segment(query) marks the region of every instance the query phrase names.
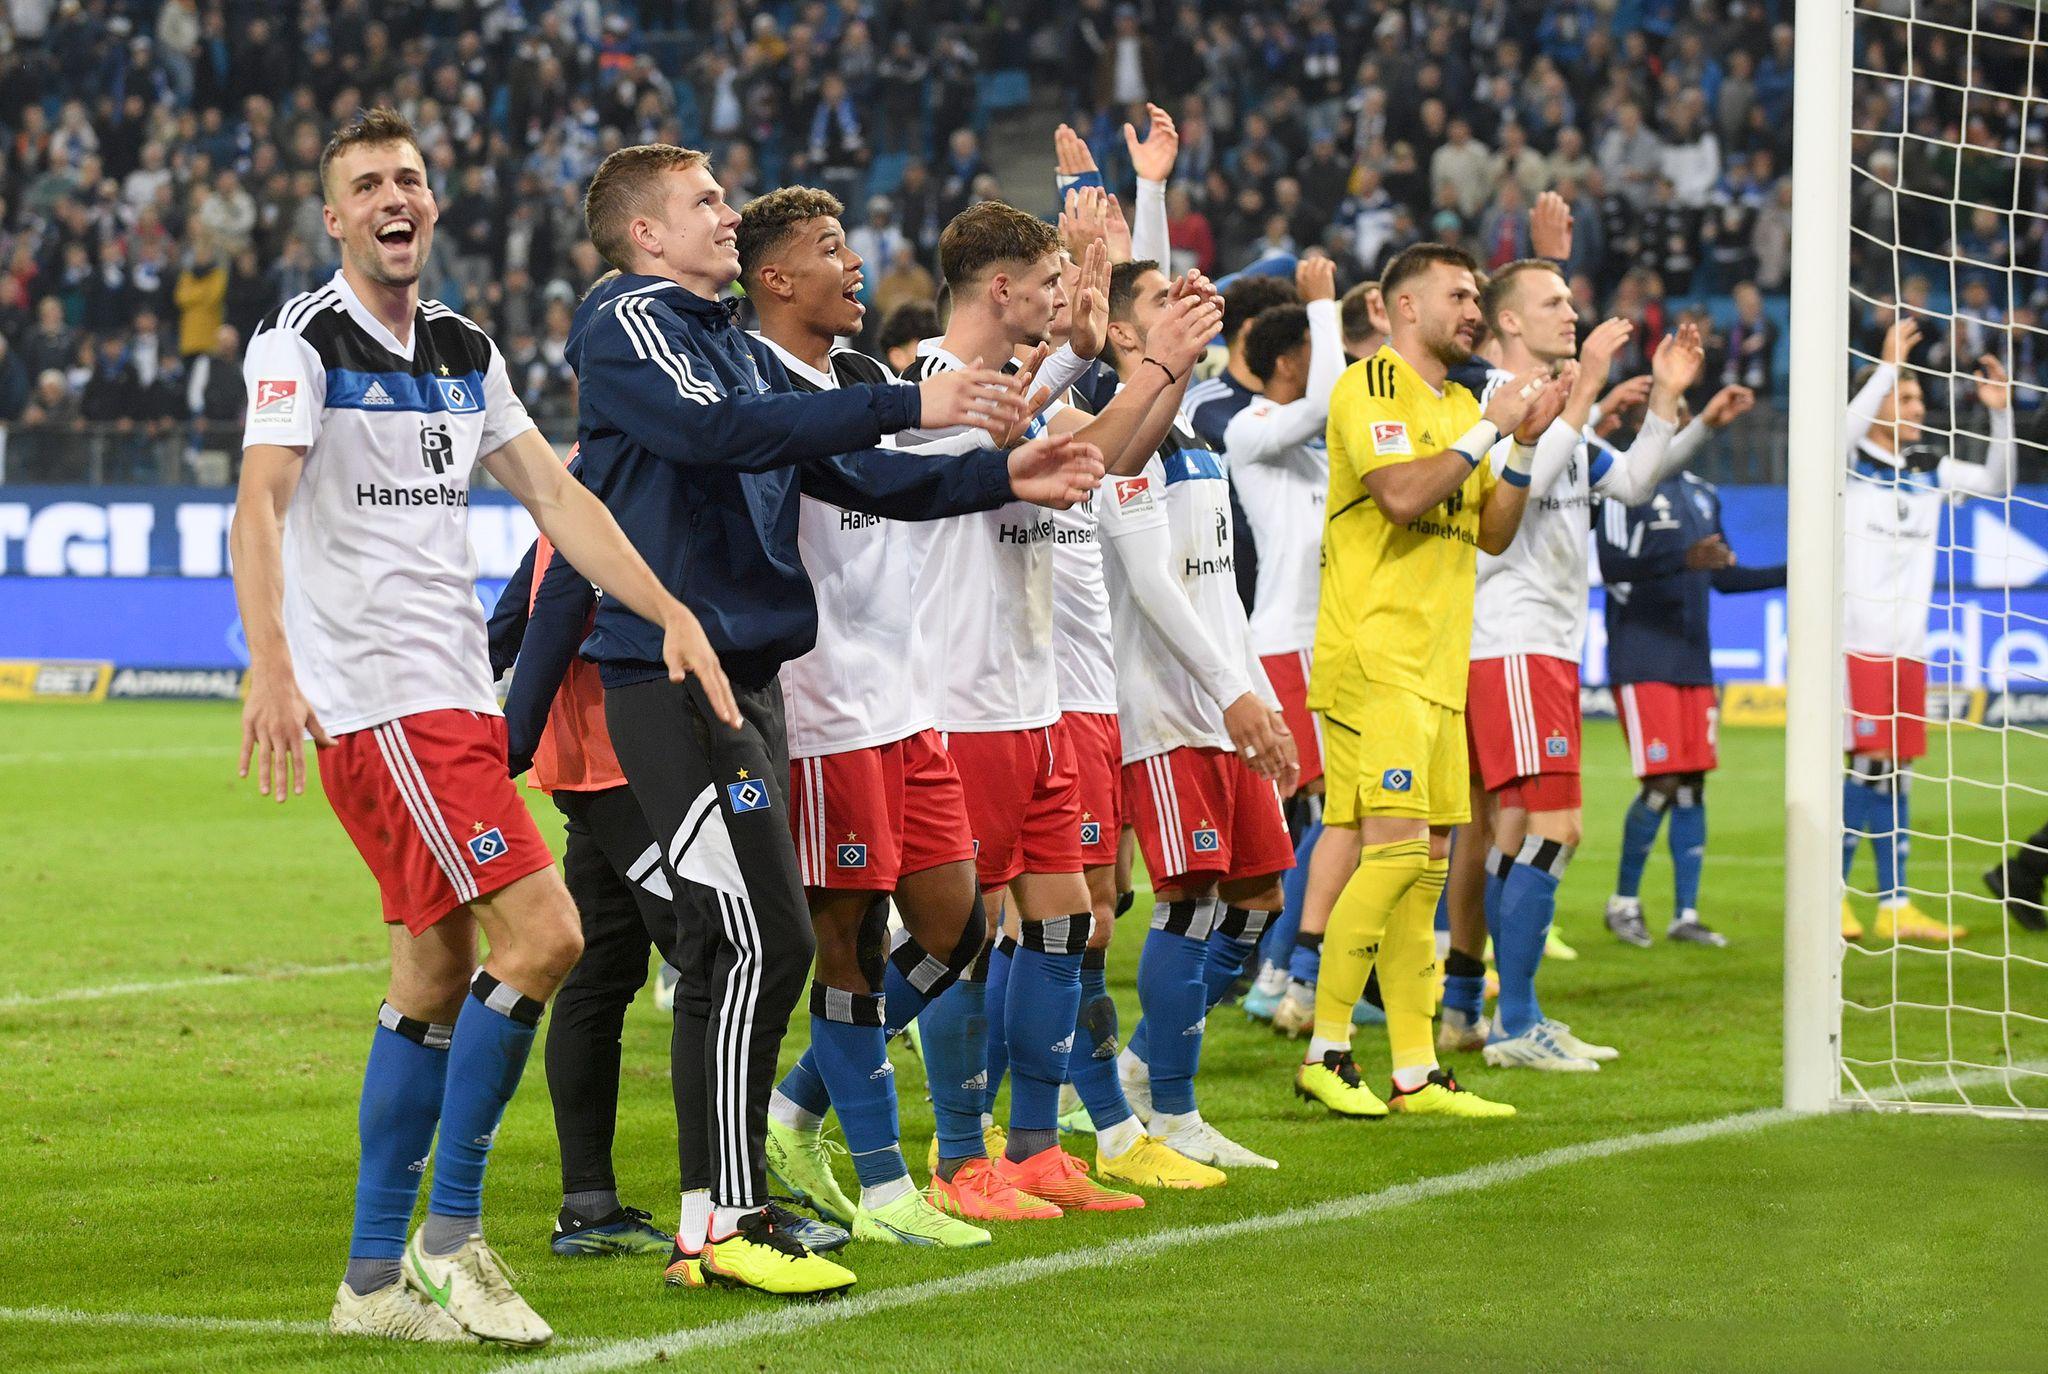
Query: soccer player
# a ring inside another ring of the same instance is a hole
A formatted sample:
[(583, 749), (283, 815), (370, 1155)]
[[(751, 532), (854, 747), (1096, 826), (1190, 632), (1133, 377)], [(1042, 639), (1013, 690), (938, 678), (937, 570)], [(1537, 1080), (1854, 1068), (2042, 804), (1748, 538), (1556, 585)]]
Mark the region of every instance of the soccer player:
[[(1844, 626), (1850, 716), (1849, 771), (1844, 783), (1844, 877), (1866, 835), (1875, 853), (1878, 896), (1876, 937), (1937, 942), (1965, 939), (1968, 930), (1922, 911), (1912, 902), (1905, 872), (1909, 846), (1911, 769), (1926, 747), (1926, 636), (1944, 508), (1969, 496), (2003, 498), (2012, 491), (2015, 449), (2009, 390), (2003, 365), (1988, 353), (1977, 361), (1976, 400), (1988, 410), (1991, 430), (1984, 464), (1961, 461), (1946, 442), (1924, 440), (1925, 399), (1919, 380), (1904, 369), (1921, 331), (1910, 318), (1901, 318), (1886, 335), (1879, 364), (1859, 377), (1849, 408), (1848, 441), (1851, 467), (1845, 497), (1845, 555), (1849, 574)], [(1846, 896), (1841, 919), (1844, 939), (1861, 939), (1863, 927)]]
[[(816, 647), (781, 667), (791, 753), (791, 822), (818, 945), (811, 995), (809, 1048), (771, 1096), (767, 1143), (770, 1168), (786, 1187), (864, 1239), (957, 1248), (988, 1244), (989, 1232), (931, 1207), (913, 1183), (900, 1149), (896, 1090), (885, 1041), (981, 954), (986, 929), (960, 777), (934, 729), (936, 701), (925, 670), (935, 659), (920, 610), (934, 593), (927, 580), (930, 548), (940, 525), (884, 520), (807, 495), (801, 503), (798, 547), (817, 593), (819, 626)], [(841, 203), (826, 191), (788, 186), (751, 201), (742, 214), (738, 240), (743, 283), (760, 319), (760, 333), (800, 392), (895, 382), (888, 367), (833, 342), (861, 330), (863, 263), (845, 239)], [(821, 1127), (828, 1108), (838, 1112), (861, 1189), (857, 1203), (847, 1197), (833, 1174)], [(892, 955), (887, 947), (887, 912), (892, 894), (908, 936)]]
[[(987, 1161), (981, 1118), (991, 1065), (971, 1031), (988, 1020), (988, 985), (971, 970), (925, 1012), (922, 1032), (939, 1134), (931, 1200), (962, 1217), (1009, 1220), (1056, 1218), (1064, 1207), (1103, 1211), (1142, 1205), (1142, 1198), (1098, 1185), (1057, 1143), (1058, 1097), (1076, 1035), (1082, 961), (1092, 928), (1094, 903), (1082, 875), (1082, 817), (1074, 753), (1060, 716), (1053, 634), (1053, 521), (1014, 507), (955, 521), (942, 538), (944, 605), (940, 627), (946, 658), (939, 722), (967, 788), (979, 881), (986, 894), (1006, 886), (1019, 918), (1002, 1011), (1012, 1084), (1010, 1126), (1000, 1161)], [(958, 214), (940, 236), (941, 268), (953, 304), (945, 338), (928, 345), (913, 374), (934, 379), (962, 366), (962, 359), (1002, 357), (1045, 344), (1064, 305), (1061, 242), (1053, 226), (999, 202), (984, 202)], [(1041, 416), (1032, 423), (1076, 433), (1101, 449), (1114, 468), (1134, 467), (1158, 440), (1141, 433), (1157, 398), (1180, 381), (1213, 333), (1219, 311), (1194, 295), (1176, 303), (1152, 368), (1092, 420), (1072, 411)], [(1066, 351), (1087, 359), (1100, 349), (1107, 314), (1107, 255), (1089, 246)]]
[[(319, 161), (327, 232), (341, 245), (342, 267), (324, 287), (294, 297), (260, 323), (243, 360), (249, 399), (233, 545), (236, 595), (252, 658), (239, 767), (279, 802), (305, 788), (304, 737), (321, 747), (321, 787), (377, 881), (390, 934), (391, 976), (365, 1072), (359, 1120), (361, 1150), (349, 1263), (329, 1317), (333, 1332), (415, 1340), (545, 1345), (553, 1331), (515, 1291), (480, 1228), (482, 1186), (490, 1146), (520, 1078), (544, 1004), (582, 952), (576, 913), (548, 850), (505, 771), (506, 736), (492, 684), (465, 518), (470, 479), (480, 463), (531, 510), (542, 529), (646, 624), (649, 673), (680, 682), (688, 672), (716, 715), (733, 713), (727, 682), (696, 618), (663, 589), (604, 508), (568, 476), (512, 391), (500, 350), (470, 321), (417, 293), (439, 213), (413, 129), (394, 111), (377, 107), (335, 132)], [(406, 1239), (425, 1159), (434, 1159), (426, 1221)], [(478, 929), (489, 939), (490, 958), (477, 968)]]
[(1261, 384), (1244, 359), (1244, 343), (1251, 324), (1263, 311), (1276, 305), (1300, 303), (1298, 291), (1292, 279), (1276, 275), (1252, 274), (1240, 275), (1223, 293), (1226, 364), (1216, 376), (1190, 385), (1180, 407), (1198, 437), (1211, 445), (1213, 451), (1221, 451), (1229, 422), (1259, 394)]
[[(1115, 692), (1125, 729), (1121, 757), (1124, 804), (1154, 882), (1155, 904), (1137, 978), (1144, 1018), (1121, 1060), (1126, 1093), (1145, 1102), (1147, 1131), (1179, 1154), (1211, 1166), (1277, 1168), (1276, 1162), (1229, 1139), (1200, 1116), (1194, 1091), (1206, 1016), (1235, 978), (1281, 898), (1280, 874), (1294, 862), (1275, 784), (1292, 792), (1300, 768), (1279, 702), (1258, 661), (1235, 587), (1227, 477), (1222, 465), (1172, 410), (1172, 393), (1158, 401), (1175, 423), (1140, 474), (1104, 485), (1093, 502), (1100, 516), (1115, 643)], [(1142, 260), (1115, 268), (1110, 294), (1110, 360), (1126, 385), (1150, 363), (1155, 326), (1189, 282), (1171, 283), (1154, 261)]]
[[(1465, 1090), (1436, 1062), (1431, 1035), (1436, 990), (1433, 920), (1447, 865), (1450, 828), (1470, 818), (1463, 722), (1476, 552), (1502, 553), (1514, 538), (1526, 501), (1536, 439), (1561, 410), (1572, 377), (1534, 368), (1499, 387), (1486, 409), (1447, 372), (1469, 360), (1482, 325), (1474, 261), (1460, 249), (1421, 243), (1396, 256), (1381, 279), (1392, 339), (1379, 353), (1347, 370), (1332, 398), (1328, 440), (1331, 471), (1309, 704), (1324, 715), (1325, 824), (1360, 830), (1361, 859), (1331, 914), (1317, 991), (1315, 1030), (1295, 1079), (1296, 1093), (1344, 1116), (1380, 1116), (1390, 1109), (1470, 1117), (1511, 1115), (1513, 1109)], [(1351, 1055), (1351, 1012), (1377, 964), (1393, 1056), (1393, 1092), (1385, 1104), (1364, 1085)], [(1516, 439), (1499, 474), (1484, 460), (1498, 438), (1512, 431)]]
[(1584, 639), (1589, 577), (1586, 547), (1596, 495), (1629, 504), (1645, 499), (1691, 452), (1672, 447), (1679, 406), (1704, 361), (1696, 330), (1688, 325), (1657, 348), (1647, 414), (1628, 452), (1590, 446), (1582, 434), (1613, 361), (1634, 329), (1625, 319), (1606, 320), (1579, 347), (1571, 289), (1551, 260), (1530, 259), (1508, 264), (1490, 277), (1481, 300), (1500, 376), (1581, 359), (1579, 378), (1562, 414), (1540, 438), (1531, 475), (1529, 507), (1514, 543), (1501, 555), (1482, 555), (1478, 565), (1466, 720), (1475, 785), (1474, 818), (1458, 839), (1477, 848), (1489, 843), (1487, 897), (1500, 983), (1498, 1015), (1490, 1030), (1483, 1023), (1484, 968), (1479, 949), (1450, 948), (1445, 964), (1458, 989), (1447, 988), (1438, 1048), (1468, 1049), (1484, 1038), (1487, 1064), (1589, 1072), (1618, 1052), (1580, 1039), (1540, 1011), (1535, 986), (1560, 882), (1581, 839), (1579, 656)]
[(716, 922), (701, 919), (706, 902), (678, 902), (685, 957), (677, 999), (678, 1034), (702, 1048), (703, 1082), (677, 1090), (685, 1213), (666, 1278), (677, 1285), (712, 1280), (796, 1295), (840, 1291), (854, 1280), (847, 1270), (806, 1250), (765, 1214), (764, 1134), (778, 1048), (815, 947), (803, 878), (785, 811), (788, 763), (779, 668), (814, 645), (817, 598), (798, 551), (801, 493), (865, 514), (915, 520), (1034, 501), (1057, 505), (1084, 498), (1098, 479), (1101, 457), (1087, 445), (1052, 439), (1003, 452), (914, 459), (871, 447), (885, 434), (928, 424), (976, 423), (1006, 433), (1023, 415), (1017, 384), (988, 369), (969, 369), (919, 386), (863, 385), (797, 394), (773, 349), (739, 331), (723, 293), (739, 275), (736, 214), (699, 151), (643, 144), (611, 153), (586, 191), (585, 216), (593, 244), (622, 275), (593, 289), (578, 309), (567, 352), (579, 378), (579, 437), (584, 479), (653, 555), (659, 573), (704, 618), (733, 678), (743, 723), (732, 728), (711, 719), (702, 697), (650, 673), (648, 626), (627, 607), (605, 598), (583, 652), (599, 664), (611, 741), (680, 894), (684, 880), (710, 891)]
[(1342, 296), (1339, 309), (1345, 358), (1351, 362), (1372, 356), (1387, 339), (1387, 323), (1378, 281), (1365, 281), (1354, 286)]
[(1245, 1004), (1248, 1014), (1270, 1020), (1289, 984), (1288, 964), (1301, 922), (1311, 857), (1323, 830), (1318, 809), (1323, 769), (1316, 723), (1306, 704), (1306, 687), (1316, 619), (1320, 538), (1328, 480), (1326, 433), (1330, 396), (1347, 363), (1339, 310), (1335, 302), (1333, 261), (1321, 257), (1303, 259), (1296, 268), (1296, 288), (1305, 306), (1280, 305), (1263, 312), (1245, 332), (1244, 361), (1262, 392), (1226, 424), (1222, 443), (1230, 481), (1258, 548), (1262, 549), (1249, 625), (1251, 644), (1281, 702), (1300, 762), (1293, 869), (1286, 880), (1287, 898), (1270, 945), (1270, 956)]
[[(1666, 814), (1670, 817), (1669, 845), (1674, 869), (1674, 906), (1667, 939), (1713, 947), (1725, 946), (1726, 938), (1699, 919), (1698, 904), (1706, 837), (1705, 782), (1716, 765), (1716, 708), (1707, 593), (1765, 590), (1785, 586), (1785, 567), (1739, 568), (1721, 527), (1719, 494), (1713, 485), (1685, 472), (1662, 481), (1648, 502), (1629, 509), (1617, 500), (1604, 501), (1596, 523), (1598, 551), (1605, 587), (1609, 674), (1640, 789), (1625, 817), (1617, 889), (1606, 905), (1606, 925), (1625, 944), (1650, 947), (1639, 894), (1642, 871)], [(1673, 442), (1674, 449), (1689, 451), (1753, 404), (1747, 388), (1726, 387)]]

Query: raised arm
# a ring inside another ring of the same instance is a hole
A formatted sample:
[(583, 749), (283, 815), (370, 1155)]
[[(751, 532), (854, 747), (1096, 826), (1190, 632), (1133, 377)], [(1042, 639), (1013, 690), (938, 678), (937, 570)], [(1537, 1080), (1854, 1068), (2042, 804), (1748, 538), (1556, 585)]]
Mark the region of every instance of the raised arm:
[(1955, 494), (1994, 498), (2007, 497), (2013, 489), (2016, 449), (2013, 418), (2010, 403), (2010, 386), (2003, 366), (1996, 357), (1986, 354), (1979, 358), (1977, 396), (1989, 413), (1991, 432), (1984, 464), (1963, 462), (1951, 454), (1941, 460), (1938, 476), (1945, 490)]
[(1147, 104), (1148, 128), (1141, 142), (1137, 129), (1127, 122), (1123, 127), (1125, 145), (1137, 177), (1132, 234), (1132, 254), (1135, 260), (1154, 260), (1170, 272), (1170, 248), (1166, 196), (1167, 184), (1177, 157), (1178, 132), (1170, 116), (1159, 106)]
[(1879, 366), (1864, 386), (1848, 403), (1846, 446), (1852, 456), (1875, 422), (1878, 409), (1897, 384), (1906, 359), (1921, 337), (1919, 326), (1911, 318), (1901, 315), (1884, 336)]
[[(1680, 469), (1697, 449), (1697, 444), (1680, 454), (1673, 451), (1678, 409), (1686, 392), (1696, 381), (1705, 361), (1697, 326), (1689, 323), (1664, 339), (1652, 362), (1652, 384), (1646, 415), (1630, 448), (1620, 453), (1604, 447), (1590, 459), (1589, 478), (1599, 491), (1629, 505), (1648, 500), (1661, 482)], [(1716, 429), (1747, 409), (1752, 394), (1738, 387), (1718, 393), (1701, 418)]]

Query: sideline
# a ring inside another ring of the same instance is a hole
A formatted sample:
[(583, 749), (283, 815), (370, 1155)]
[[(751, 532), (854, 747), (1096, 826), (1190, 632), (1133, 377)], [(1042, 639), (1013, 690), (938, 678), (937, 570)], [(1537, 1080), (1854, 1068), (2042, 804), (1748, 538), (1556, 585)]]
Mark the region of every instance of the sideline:
[(280, 982), (303, 977), (329, 976), (387, 969), (388, 964), (381, 962), (347, 962), (324, 965), (285, 965), (261, 972), (224, 973), (169, 980), (112, 984), (73, 988), (39, 994), (17, 993), (0, 996), (0, 1011), (81, 1001), (255, 982)]

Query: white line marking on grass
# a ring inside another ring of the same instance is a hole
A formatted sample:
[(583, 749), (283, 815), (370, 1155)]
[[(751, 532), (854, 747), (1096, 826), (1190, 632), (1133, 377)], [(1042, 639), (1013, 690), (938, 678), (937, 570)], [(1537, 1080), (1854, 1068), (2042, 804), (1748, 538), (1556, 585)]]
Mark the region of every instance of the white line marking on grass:
[(385, 969), (387, 965), (381, 962), (347, 962), (316, 966), (288, 965), (265, 971), (217, 974), (148, 982), (134, 982), (73, 988), (39, 994), (17, 993), (0, 996), (0, 1011), (72, 1002), (255, 982), (281, 982), (303, 977), (329, 976)]
[(244, 1319), (128, 1312), (103, 1312), (40, 1305), (25, 1307), (0, 1307), (0, 1321), (103, 1328), (114, 1327), (178, 1330), (225, 1334), (282, 1335), (326, 1335), (328, 1328), (325, 1321), (293, 1321), (269, 1319)]
[(1100, 1245), (1012, 1261), (970, 1273), (874, 1291), (824, 1305), (780, 1308), (658, 1336), (625, 1340), (571, 1355), (518, 1363), (516, 1368), (531, 1374), (582, 1374), (735, 1345), (756, 1338), (782, 1336), (932, 1301), (1020, 1285), (1044, 1277), (1145, 1259), (1189, 1246), (1324, 1223), (1357, 1219), (1440, 1197), (1488, 1189), (1561, 1167), (1664, 1146), (1681, 1145), (1766, 1128), (1799, 1119), (1799, 1115), (1780, 1108), (1734, 1114), (1678, 1127), (1588, 1141), (1303, 1207), (1226, 1222), (1180, 1227)]
[(0, 766), (91, 763), (130, 760), (217, 757), (232, 765), (236, 757), (236, 747), (231, 743), (200, 746), (144, 746), (94, 750), (19, 752), (0, 752)]

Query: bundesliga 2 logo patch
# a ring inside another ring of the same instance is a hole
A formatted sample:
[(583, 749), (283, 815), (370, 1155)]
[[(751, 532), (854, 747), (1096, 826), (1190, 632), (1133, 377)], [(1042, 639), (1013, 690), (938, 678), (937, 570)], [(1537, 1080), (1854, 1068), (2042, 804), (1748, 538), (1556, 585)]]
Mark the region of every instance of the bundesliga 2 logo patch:
[(764, 781), (757, 779), (748, 779), (727, 784), (728, 802), (734, 814), (741, 814), (770, 808), (770, 797)]
[(1382, 456), (1392, 454), (1413, 454), (1413, 447), (1404, 422), (1374, 422), (1371, 429), (1375, 455)]
[(509, 851), (499, 828), (493, 827), (469, 837), (465, 843), (473, 862), (478, 865), (487, 864)]
[(1150, 510), (1154, 505), (1148, 480), (1142, 477), (1115, 479), (1115, 494), (1119, 511), (1127, 514)]
[(1412, 790), (1413, 778), (1412, 771), (1404, 768), (1390, 768), (1383, 772), (1381, 785), (1383, 789), (1390, 792), (1405, 793)]
[(296, 406), (297, 381), (289, 379), (282, 380), (258, 379), (251, 418), (260, 422), (285, 423), (294, 417)]
[(836, 866), (843, 869), (864, 869), (868, 864), (868, 847), (866, 843), (852, 842), (838, 844), (836, 855)]

